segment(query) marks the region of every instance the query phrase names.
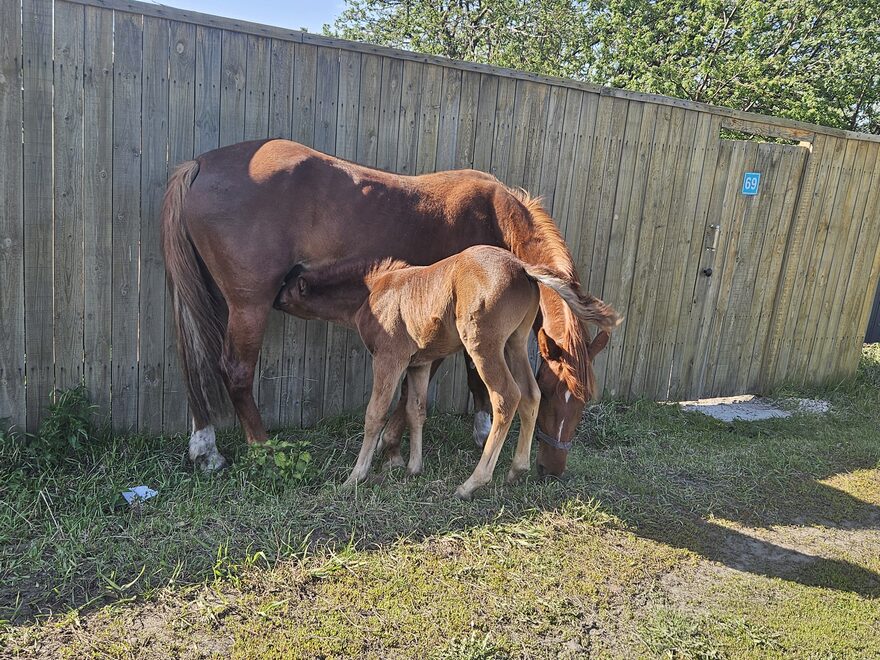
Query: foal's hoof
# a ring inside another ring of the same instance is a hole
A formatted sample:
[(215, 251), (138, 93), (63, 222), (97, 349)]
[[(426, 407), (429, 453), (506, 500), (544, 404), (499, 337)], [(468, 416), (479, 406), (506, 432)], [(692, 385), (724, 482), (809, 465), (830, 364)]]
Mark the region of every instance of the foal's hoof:
[(464, 501), (470, 501), (472, 498), (472, 492), (467, 490), (462, 486), (459, 486), (457, 490), (455, 491), (454, 496), (457, 499)]
[(421, 475), (423, 471), (422, 466), (415, 467), (411, 466), (407, 468), (407, 474), (412, 477), (416, 476)]
[(399, 454), (388, 458), (383, 465), (383, 470), (390, 470), (396, 468), (401, 468), (406, 466), (405, 460)]
[(527, 470), (520, 471), (516, 471), (512, 469), (508, 473), (505, 480), (508, 485), (514, 484), (518, 482), (527, 471)]

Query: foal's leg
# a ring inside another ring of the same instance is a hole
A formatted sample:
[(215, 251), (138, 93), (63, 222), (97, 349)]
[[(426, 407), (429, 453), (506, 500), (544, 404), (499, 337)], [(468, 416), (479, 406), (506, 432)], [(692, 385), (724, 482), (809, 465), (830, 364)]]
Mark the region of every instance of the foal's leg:
[(227, 328), (221, 359), (221, 369), (228, 392), (244, 430), (248, 444), (261, 443), (268, 438), (253, 396), (253, 384), (255, 369), (261, 346), (270, 306), (230, 307)]
[(406, 366), (405, 362), (400, 361), (393, 357), (384, 357), (380, 355), (375, 355), (373, 365), (373, 386), (370, 400), (367, 407), (365, 419), (363, 443), (355, 467), (342, 487), (350, 488), (362, 481), (368, 474), (381, 431), (384, 425), (385, 417), (400, 379)]
[(490, 481), (500, 452), (518, 406), (520, 398), (520, 390), (505, 362), (503, 346), (491, 347), (478, 347), (472, 347), (470, 352), (477, 370), (488, 389), (493, 415), (492, 426), (480, 460), (472, 475), (456, 490), (456, 498), (469, 499), (475, 490)]
[(533, 374), (528, 354), (527, 341), (528, 335), (526, 331), (525, 337), (513, 336), (508, 344), (507, 358), (511, 372), (519, 387), (521, 396), (518, 409), (520, 420), (520, 432), (517, 445), (510, 470), (507, 476), (507, 483), (513, 483), (524, 473), (528, 472), (530, 465), (531, 446), (540, 402), (540, 390)]
[(477, 370), (472, 358), (466, 352), (465, 356), (467, 383), (473, 398), (474, 406), (473, 431), (473, 438), (476, 446), (482, 449), (492, 427), (491, 404), (488, 391)]
[[(401, 467), (405, 464), (400, 452), (400, 445), (403, 433), (407, 425), (407, 416), (408, 379), (405, 379), (402, 386), (400, 400), (382, 432), (379, 448), (383, 451), (385, 457), (384, 468)], [(430, 380), (434, 375), (444, 359), (434, 360), (430, 367)]]
[(410, 455), (407, 472), (411, 475), (421, 474), (423, 465), (422, 456), (422, 440), (423, 428), (426, 417), (426, 406), (427, 394), (431, 371), (431, 365), (423, 365), (415, 367), (410, 367), (407, 372), (408, 394), (406, 405), (407, 418), (410, 431)]

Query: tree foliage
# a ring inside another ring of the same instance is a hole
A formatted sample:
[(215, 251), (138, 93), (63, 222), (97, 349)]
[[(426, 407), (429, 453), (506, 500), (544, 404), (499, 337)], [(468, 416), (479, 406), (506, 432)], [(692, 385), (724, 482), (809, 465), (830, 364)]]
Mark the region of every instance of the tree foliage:
[(330, 31), (342, 37), (471, 61), (487, 63), (641, 91), (652, 92), (839, 127), (880, 133), (880, 0), (570, 0), (347, 0), (347, 7)]

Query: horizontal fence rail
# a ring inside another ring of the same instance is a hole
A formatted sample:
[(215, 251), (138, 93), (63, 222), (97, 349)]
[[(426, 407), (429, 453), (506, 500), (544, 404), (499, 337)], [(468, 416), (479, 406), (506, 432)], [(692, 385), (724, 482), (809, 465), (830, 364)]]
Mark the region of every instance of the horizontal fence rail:
[[(0, 3), (0, 398), (0, 417), (22, 428), (36, 429), (56, 389), (85, 384), (102, 412), (119, 431), (178, 432), (187, 428), (187, 408), (176, 356), (159, 241), (158, 215), (166, 177), (173, 165), (210, 149), (248, 139), (280, 136), (371, 166), (406, 174), (475, 167), (540, 196), (562, 230), (586, 287), (618, 308), (627, 318), (595, 365), (603, 395), (668, 399), (766, 390), (784, 382), (813, 383), (850, 376), (856, 368), (880, 272), (880, 137), (694, 103), (350, 42), (138, 2), (116, 0), (6, 0)], [(276, 313), (270, 321), (254, 386), (267, 426), (311, 425), (322, 417), (364, 406), (371, 380), (368, 355), (353, 332)], [(431, 388), (436, 407), (460, 412), (468, 405), (461, 357), (444, 364)], [(725, 139), (731, 132), (767, 136), (774, 142)]]

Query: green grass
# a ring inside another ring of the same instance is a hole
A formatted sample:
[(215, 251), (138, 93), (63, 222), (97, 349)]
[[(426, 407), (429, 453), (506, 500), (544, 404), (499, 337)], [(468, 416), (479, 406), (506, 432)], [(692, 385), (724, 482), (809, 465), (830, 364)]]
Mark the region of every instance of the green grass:
[[(54, 413), (54, 422), (38, 440), (6, 436), (0, 447), (0, 656), (133, 657), (228, 655), (235, 657), (409, 657), (454, 658), (548, 657), (867, 657), (880, 646), (880, 345), (866, 348), (858, 378), (830, 389), (779, 393), (828, 398), (832, 414), (728, 425), (663, 404), (607, 402), (591, 408), (563, 481), (526, 480), (512, 487), (502, 484), (514, 441), (507, 444), (493, 484), (468, 503), (450, 497), (477, 462), (467, 418), (432, 416), (426, 429), (426, 474), (412, 479), (399, 472), (377, 477), (353, 494), (339, 490), (360, 445), (360, 420), (350, 417), (325, 421), (315, 430), (281, 432), (277, 442), (291, 461), (266, 460), (247, 450), (234, 431), (220, 437), (220, 448), (234, 465), (219, 476), (195, 473), (185, 457), (186, 438), (117, 437), (82, 426), (82, 403), (74, 397)], [(156, 489), (158, 497), (135, 506), (126, 505), (119, 492), (139, 483)]]

